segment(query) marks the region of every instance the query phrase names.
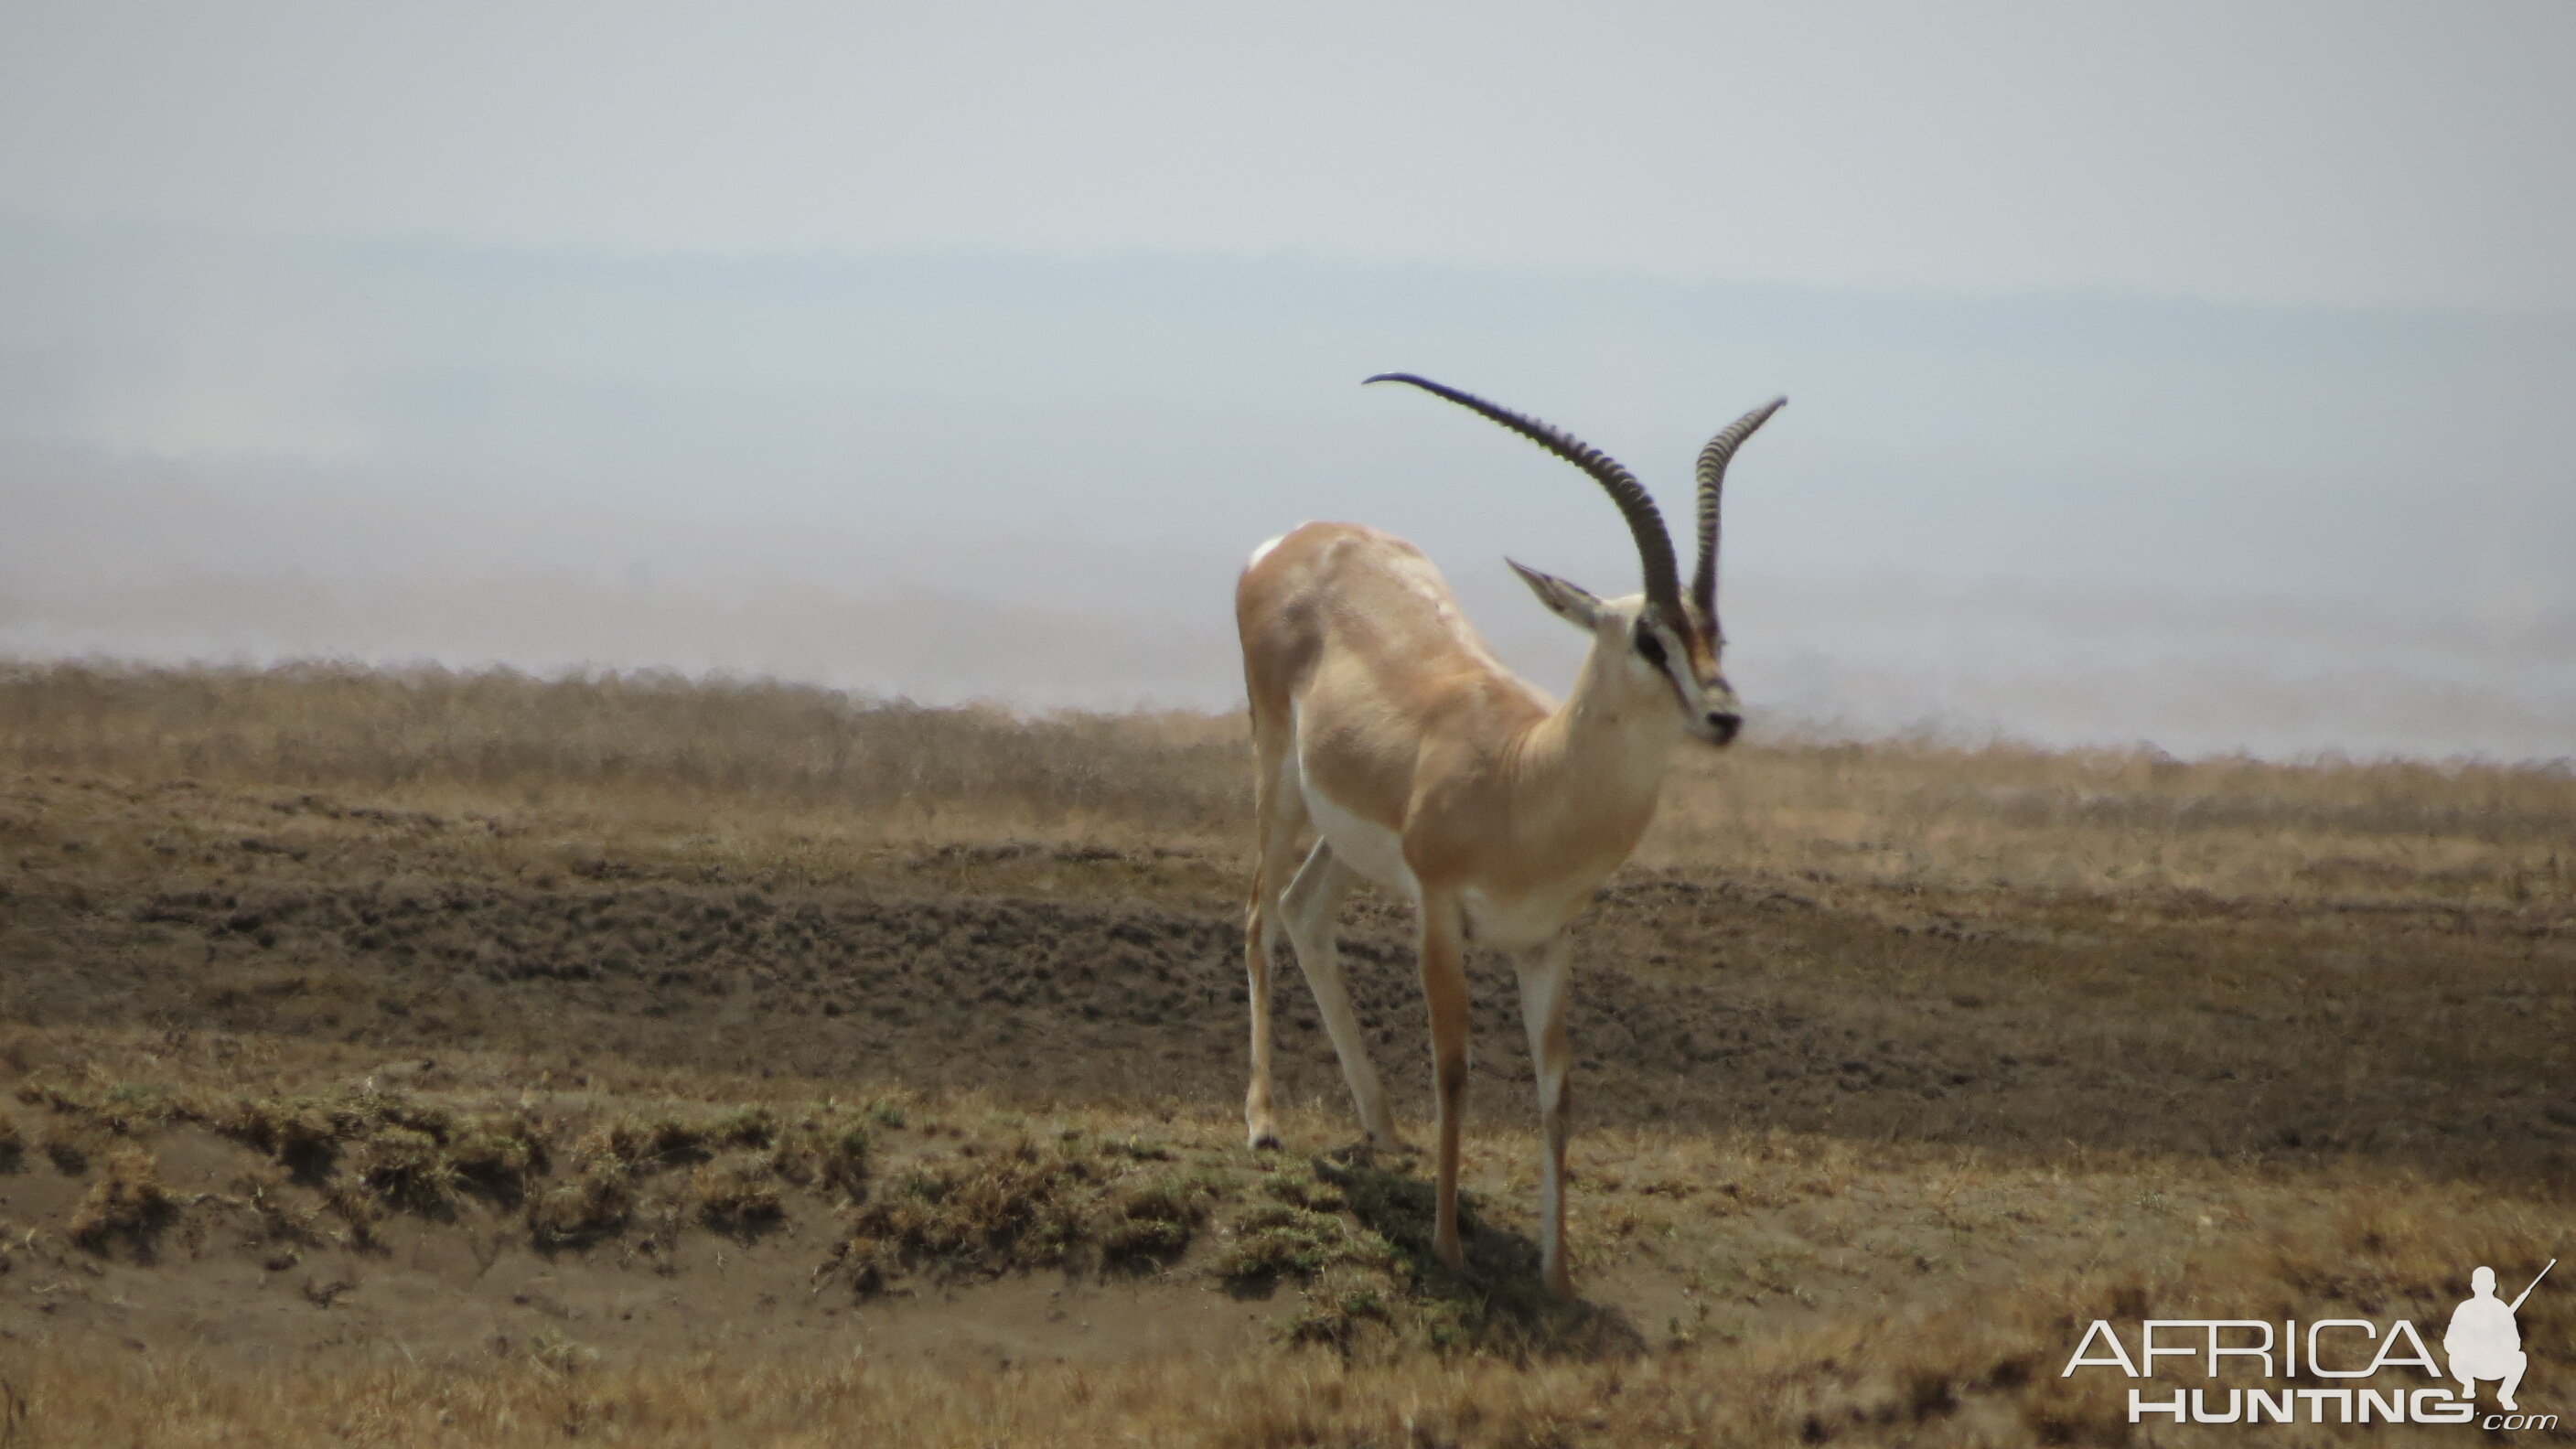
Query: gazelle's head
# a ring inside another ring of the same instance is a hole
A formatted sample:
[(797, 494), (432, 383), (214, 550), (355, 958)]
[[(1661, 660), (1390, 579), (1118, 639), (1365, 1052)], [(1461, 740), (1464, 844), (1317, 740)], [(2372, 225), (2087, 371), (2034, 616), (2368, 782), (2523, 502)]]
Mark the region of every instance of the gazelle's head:
[(1720, 747), (1730, 743), (1742, 726), (1741, 705), (1721, 670), (1724, 639), (1716, 608), (1719, 507), (1725, 470), (1736, 449), (1787, 401), (1782, 397), (1751, 410), (1709, 441), (1698, 459), (1698, 560), (1687, 599), (1680, 589), (1674, 549), (1657, 507), (1632, 473), (1610, 457), (1554, 427), (1412, 374), (1382, 374), (1367, 381), (1402, 381), (1458, 403), (1538, 443), (1591, 475), (1618, 505), (1638, 548), (1646, 586), (1642, 594), (1606, 601), (1562, 579), (1513, 562), (1512, 566), (1549, 609), (1595, 636), (1593, 659), (1587, 666), (1599, 684), (1626, 693), (1670, 698), (1690, 732)]

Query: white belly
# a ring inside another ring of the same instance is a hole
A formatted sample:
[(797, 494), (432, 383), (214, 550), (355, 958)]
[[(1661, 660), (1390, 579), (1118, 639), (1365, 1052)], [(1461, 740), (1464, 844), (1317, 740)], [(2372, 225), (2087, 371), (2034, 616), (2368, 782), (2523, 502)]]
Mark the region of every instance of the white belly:
[(1310, 817), (1319, 835), (1329, 843), (1336, 857), (1368, 881), (1418, 903), (1419, 886), (1403, 857), (1400, 839), (1395, 832), (1350, 812), (1301, 777), (1299, 783)]
[[(1419, 884), (1404, 859), (1399, 835), (1346, 809), (1306, 781), (1291, 758), (1287, 768), (1303, 798), (1316, 831), (1345, 865), (1377, 886), (1420, 904)], [(1593, 882), (1514, 898), (1499, 899), (1472, 885), (1463, 890), (1460, 902), (1471, 939), (1479, 944), (1510, 952), (1531, 949), (1551, 940), (1591, 900)]]
[(1462, 908), (1472, 938), (1479, 944), (1510, 952), (1532, 949), (1555, 937), (1590, 899), (1592, 888), (1539, 893), (1512, 899), (1498, 899), (1471, 885), (1462, 892)]

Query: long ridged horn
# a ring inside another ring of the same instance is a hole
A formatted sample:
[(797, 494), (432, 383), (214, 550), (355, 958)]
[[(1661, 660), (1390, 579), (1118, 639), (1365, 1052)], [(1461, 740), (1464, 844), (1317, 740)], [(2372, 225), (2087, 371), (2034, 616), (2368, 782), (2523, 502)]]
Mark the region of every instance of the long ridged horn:
[(1697, 461), (1697, 564), (1691, 588), (1691, 600), (1714, 641), (1721, 638), (1715, 606), (1720, 518), (1720, 500), (1725, 470), (1737, 448), (1787, 402), (1785, 396), (1756, 407), (1714, 436), (1702, 450)]
[(1645, 594), (1650, 603), (1678, 622), (1681, 607), (1675, 554), (1658, 508), (1634, 475), (1614, 459), (1557, 428), (1490, 403), (1472, 395), (1409, 373), (1387, 373), (1366, 378), (1364, 383), (1399, 382), (1415, 386), (1456, 403), (1518, 433), (1585, 471), (1605, 489), (1622, 513), (1634, 537), (1645, 576)]

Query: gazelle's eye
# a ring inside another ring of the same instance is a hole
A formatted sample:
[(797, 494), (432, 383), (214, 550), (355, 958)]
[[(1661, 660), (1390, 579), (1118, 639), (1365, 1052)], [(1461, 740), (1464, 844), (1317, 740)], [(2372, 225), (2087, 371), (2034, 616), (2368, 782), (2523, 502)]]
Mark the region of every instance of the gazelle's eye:
[(1660, 640), (1641, 620), (1635, 627), (1635, 647), (1639, 655), (1658, 670), (1666, 666), (1667, 654)]

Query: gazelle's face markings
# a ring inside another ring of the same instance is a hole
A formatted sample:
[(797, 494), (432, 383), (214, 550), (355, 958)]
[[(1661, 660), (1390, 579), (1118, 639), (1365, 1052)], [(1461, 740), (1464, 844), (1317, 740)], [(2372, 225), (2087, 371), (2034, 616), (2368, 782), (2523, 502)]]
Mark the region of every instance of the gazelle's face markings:
[(1604, 668), (1625, 682), (1627, 695), (1662, 697), (1681, 711), (1687, 731), (1721, 748), (1731, 742), (1741, 727), (1741, 705), (1719, 668), (1720, 643), (1692, 617), (1679, 624), (1640, 595), (1608, 602), (1565, 580), (1509, 561), (1545, 606), (1571, 624), (1594, 635), (1594, 650)]
[(1662, 684), (1683, 714), (1686, 728), (1697, 737), (1721, 748), (1731, 742), (1741, 727), (1741, 705), (1721, 672), (1718, 655), (1722, 646), (1697, 627), (1678, 628), (1658, 610), (1638, 602), (1640, 607), (1628, 629), (1628, 652), (1636, 667)]

